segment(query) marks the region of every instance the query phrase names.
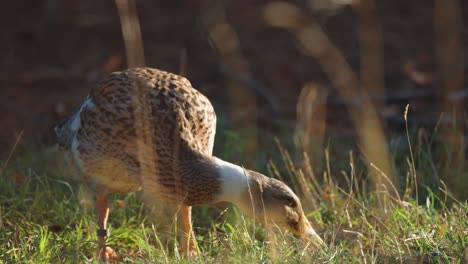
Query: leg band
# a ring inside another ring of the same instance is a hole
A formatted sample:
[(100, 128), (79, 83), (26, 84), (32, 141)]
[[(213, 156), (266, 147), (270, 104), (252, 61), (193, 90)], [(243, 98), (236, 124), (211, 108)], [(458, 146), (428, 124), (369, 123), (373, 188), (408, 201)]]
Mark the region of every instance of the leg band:
[(101, 237), (105, 237), (109, 235), (110, 233), (108, 229), (99, 229), (96, 231), (97, 235), (97, 236)]

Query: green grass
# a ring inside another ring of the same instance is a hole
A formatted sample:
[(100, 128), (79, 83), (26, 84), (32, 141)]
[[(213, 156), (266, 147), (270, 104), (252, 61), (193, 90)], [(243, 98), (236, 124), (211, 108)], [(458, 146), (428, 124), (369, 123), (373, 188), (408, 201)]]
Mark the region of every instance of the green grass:
[[(417, 204), (411, 184), (401, 186), (400, 197), (386, 196), (382, 202), (366, 183), (366, 171), (359, 158), (355, 165), (353, 160), (342, 161), (344, 165), (332, 160), (325, 161), (333, 167), (313, 182), (311, 173), (288, 160), (299, 159), (299, 154), (291, 155), (283, 149), (283, 157), (274, 157), (275, 163), (269, 169), (289, 178), (291, 186), (298, 186), (302, 176), (308, 187), (302, 190), (302, 199), (309, 219), (328, 245), (329, 249), (313, 250), (284, 231), (266, 232), (263, 226), (257, 225), (234, 208), (203, 206), (194, 210), (194, 222), (200, 256), (191, 258), (180, 256), (176, 249), (175, 228), (159, 228), (157, 220), (151, 221), (139, 193), (110, 197), (113, 202), (109, 223), (112, 232), (107, 243), (121, 256), (118, 262), (131, 263), (374, 263), (466, 263), (468, 252), (468, 203), (456, 200), (439, 182), (437, 160), (432, 147), (422, 143), (415, 151), (416, 170), (422, 181)], [(0, 263), (93, 263), (97, 250), (96, 235), (96, 218), (92, 195), (68, 171), (58, 151), (48, 146), (25, 151), (9, 162), (7, 167), (0, 172)], [(400, 175), (404, 184), (410, 168), (407, 163), (407, 149), (402, 145), (391, 150)], [(466, 179), (464, 170), (460, 170), (462, 179)], [(332, 153), (337, 150), (332, 147), (326, 150)]]

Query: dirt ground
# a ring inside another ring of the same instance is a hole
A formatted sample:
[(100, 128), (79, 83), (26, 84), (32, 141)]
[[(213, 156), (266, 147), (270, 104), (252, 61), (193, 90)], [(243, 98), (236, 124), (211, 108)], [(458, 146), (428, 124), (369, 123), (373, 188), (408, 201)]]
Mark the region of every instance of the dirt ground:
[[(126, 68), (125, 51), (120, 25), (119, 14), (114, 1), (61, 1), (57, 0), (39, 1), (19, 0), (3, 2), (0, 11), (0, 48), (3, 54), (0, 64), (0, 152), (2, 156), (10, 150), (16, 137), (23, 131), (22, 144), (35, 143), (48, 143), (53, 141), (52, 126), (75, 108), (86, 95), (89, 88), (107, 73)], [(223, 5), (214, 5), (215, 1), (136, 1), (141, 25), (146, 65), (173, 72), (179, 72), (181, 54), (185, 49), (187, 56), (187, 76), (194, 86), (209, 97), (219, 112), (225, 111), (229, 101), (225, 87), (227, 81), (236, 81), (245, 89), (256, 95), (259, 123), (268, 123), (271, 118), (280, 116), (294, 120), (297, 99), (303, 85), (308, 82), (315, 82), (329, 88), (329, 82), (316, 60), (305, 55), (291, 34), (283, 30), (266, 26), (262, 14), (263, 7), (271, 1), (261, 0), (239, 1), (223, 1)], [(385, 81), (387, 94), (399, 90), (422, 92), (422, 101), (418, 99), (415, 103), (416, 110), (435, 119), (440, 108), (435, 103), (438, 93), (437, 70), (434, 65), (434, 2), (425, 0), (379, 0), (377, 4), (379, 24), (383, 34)], [(359, 73), (360, 54), (355, 11), (350, 5), (320, 9), (317, 3), (327, 1), (292, 1), (318, 22), (332, 41), (341, 51), (354, 70)], [(248, 71), (240, 73), (226, 67), (219, 52), (210, 39), (206, 21), (220, 12), (225, 13), (226, 20), (237, 34), (241, 55)], [(332, 88), (327, 119), (333, 129), (333, 124), (344, 122), (342, 105)], [(461, 0), (462, 48), (467, 47), (467, 35), (468, 2)], [(262, 88), (280, 103), (277, 108), (273, 107), (266, 97), (261, 93)], [(422, 80), (407, 70), (408, 63), (421, 74)], [(396, 110), (400, 114), (400, 106), (408, 102), (411, 97), (403, 97)], [(467, 52), (459, 56), (466, 58)]]

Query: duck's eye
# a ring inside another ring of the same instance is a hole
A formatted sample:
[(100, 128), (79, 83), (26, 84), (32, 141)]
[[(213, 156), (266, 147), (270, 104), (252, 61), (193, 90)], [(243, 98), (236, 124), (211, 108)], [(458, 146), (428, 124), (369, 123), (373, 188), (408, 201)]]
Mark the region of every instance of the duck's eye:
[(285, 198), (285, 202), (287, 206), (294, 208), (297, 206), (297, 202), (296, 201), (293, 197), (289, 196), (286, 196)]
[(297, 231), (299, 228), (299, 223), (296, 221), (289, 221), (288, 223), (289, 225), (292, 229)]

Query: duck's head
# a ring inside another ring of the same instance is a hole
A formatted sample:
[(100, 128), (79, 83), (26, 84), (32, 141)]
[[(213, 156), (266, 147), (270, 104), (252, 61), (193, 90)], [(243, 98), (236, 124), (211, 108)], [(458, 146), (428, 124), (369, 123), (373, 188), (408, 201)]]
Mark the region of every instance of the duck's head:
[(214, 157), (215, 164), (218, 169), (222, 184), (220, 194), (218, 198), (219, 201), (227, 201), (234, 204), (242, 211), (256, 221), (268, 225), (274, 225), (287, 230), (316, 246), (322, 245), (323, 241), (316, 233), (310, 224), (303, 211), (301, 203), (296, 194), (284, 183), (276, 179), (271, 178), (257, 172), (245, 169), (241, 167)]
[(243, 212), (251, 217), (256, 221), (268, 225), (275, 225), (279, 227), (290, 231), (305, 241), (310, 242), (316, 246), (323, 244), (322, 239), (317, 234), (309, 222), (303, 211), (301, 203), (296, 194), (284, 183), (276, 179), (270, 178), (260, 173), (246, 169), (244, 173), (248, 174), (249, 181), (248, 188), (241, 195), (237, 205)]

